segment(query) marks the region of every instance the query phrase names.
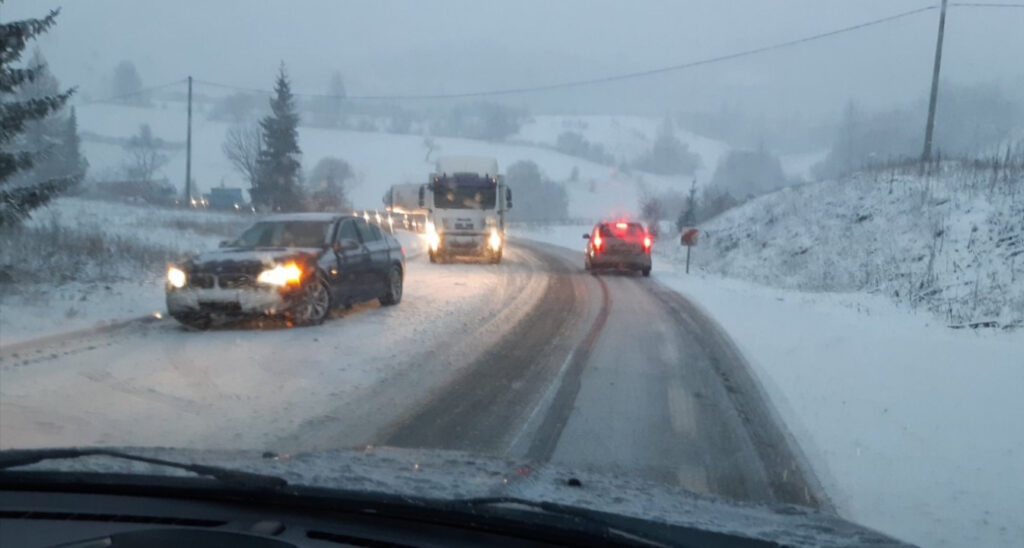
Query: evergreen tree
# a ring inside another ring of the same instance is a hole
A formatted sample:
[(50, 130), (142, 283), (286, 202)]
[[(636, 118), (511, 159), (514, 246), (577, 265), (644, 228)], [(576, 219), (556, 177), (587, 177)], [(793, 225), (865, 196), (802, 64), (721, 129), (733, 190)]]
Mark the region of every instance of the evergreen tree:
[(75, 108), (71, 107), (70, 112), (67, 118), (64, 122), (62, 130), (59, 137), (60, 157), (61, 163), (64, 173), (76, 174), (79, 178), (83, 177), (88, 167), (88, 162), (85, 157), (81, 154), (80, 140), (77, 127), (77, 118)]
[(283, 62), (275, 84), (275, 94), (270, 101), (271, 113), (260, 122), (263, 138), (263, 144), (257, 164), (257, 177), (250, 193), (255, 205), (275, 211), (295, 211), (303, 208), (303, 198), (300, 186), (300, 164), (299, 159), (301, 152), (298, 145), (297, 130), (299, 119)]
[(55, 90), (39, 97), (21, 98), (20, 93), (38, 82), (41, 86), (45, 81), (45, 65), (31, 63), (22, 69), (10, 66), (19, 61), (28, 41), (51, 28), (55, 23), (59, 10), (52, 10), (43, 18), (0, 23), (0, 228), (13, 226), (29, 215), (32, 210), (45, 204), (81, 179), (81, 173), (39, 178), (24, 179), (18, 176), (31, 170), (43, 153), (27, 149), (25, 145), (25, 133), (33, 122), (41, 121), (60, 111), (73, 93), (73, 89), (63, 91)]

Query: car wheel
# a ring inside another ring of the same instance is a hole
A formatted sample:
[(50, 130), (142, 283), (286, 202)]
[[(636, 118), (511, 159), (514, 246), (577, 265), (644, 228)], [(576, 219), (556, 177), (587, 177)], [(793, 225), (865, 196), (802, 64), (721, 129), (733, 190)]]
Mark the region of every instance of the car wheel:
[(210, 316), (206, 314), (196, 313), (190, 314), (179, 314), (173, 315), (174, 319), (184, 326), (197, 330), (207, 330), (211, 325), (212, 321)]
[(646, 267), (641, 270), (642, 275), (645, 277), (649, 277), (651, 272), (651, 268), (650, 267)]
[(401, 301), (403, 290), (403, 278), (401, 270), (398, 266), (393, 266), (389, 273), (384, 294), (379, 299), (380, 305), (389, 306), (396, 305)]
[(293, 319), (297, 325), (318, 325), (326, 319), (331, 309), (331, 299), (329, 287), (321, 275), (316, 274), (302, 287), (298, 302), (292, 313)]

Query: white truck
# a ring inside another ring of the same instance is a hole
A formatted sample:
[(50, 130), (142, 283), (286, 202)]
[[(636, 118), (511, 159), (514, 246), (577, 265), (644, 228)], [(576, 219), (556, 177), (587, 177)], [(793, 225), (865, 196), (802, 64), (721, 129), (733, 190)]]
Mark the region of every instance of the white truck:
[(382, 198), (386, 209), (390, 213), (390, 218), (394, 220), (395, 226), (416, 232), (426, 232), (427, 211), (419, 205), (419, 197), (422, 184), (408, 183), (392, 185)]
[(439, 157), (428, 183), (419, 187), (417, 204), (427, 215), (426, 234), (431, 262), (443, 262), (454, 256), (470, 256), (484, 258), (493, 263), (500, 263), (505, 239), (505, 212), (512, 208), (512, 195), (498, 171), (498, 163), (494, 158), (466, 156)]

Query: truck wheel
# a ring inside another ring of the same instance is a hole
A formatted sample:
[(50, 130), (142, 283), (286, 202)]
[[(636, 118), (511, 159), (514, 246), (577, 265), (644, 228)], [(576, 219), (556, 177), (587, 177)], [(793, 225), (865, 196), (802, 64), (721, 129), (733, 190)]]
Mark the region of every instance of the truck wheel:
[(212, 322), (210, 316), (206, 314), (196, 313), (184, 313), (172, 315), (176, 321), (189, 328), (202, 331), (210, 328)]
[(651, 268), (650, 267), (646, 267), (641, 270), (642, 276), (647, 277), (649, 277), (651, 272)]
[(502, 250), (498, 250), (492, 254), (490, 263), (495, 264), (500, 264), (500, 263), (502, 259)]
[(401, 300), (403, 291), (403, 278), (401, 270), (398, 266), (393, 266), (390, 271), (388, 277), (385, 290), (383, 294), (379, 299), (380, 305), (391, 306), (398, 304)]
[(331, 300), (329, 287), (323, 277), (318, 273), (308, 280), (301, 290), (300, 299), (292, 313), (293, 320), (298, 325), (304, 326), (317, 325), (323, 322), (329, 314), (331, 309)]
[(434, 251), (430, 250), (428, 250), (428, 255), (430, 264), (431, 263), (436, 263), (438, 262), (437, 257)]

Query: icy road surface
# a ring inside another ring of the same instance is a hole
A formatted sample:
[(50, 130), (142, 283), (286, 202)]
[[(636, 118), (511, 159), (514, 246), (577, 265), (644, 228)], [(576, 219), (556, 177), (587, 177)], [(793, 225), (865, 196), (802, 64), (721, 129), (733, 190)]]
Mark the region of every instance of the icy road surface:
[(456, 449), (541, 462), (551, 461), (614, 475), (640, 476), (734, 499), (830, 506), (739, 353), (718, 326), (684, 298), (649, 279), (628, 275), (591, 276), (582, 270), (578, 253), (525, 241), (510, 246), (502, 265), (466, 264), (431, 265), (421, 256), (409, 261), (404, 300), (397, 308), (363, 304), (312, 328), (290, 329), (273, 322), (227, 326), (206, 332), (188, 331), (169, 320), (133, 323), (110, 331), (0, 349), (0, 447), (118, 445), (272, 450), (283, 453), (367, 445)]

